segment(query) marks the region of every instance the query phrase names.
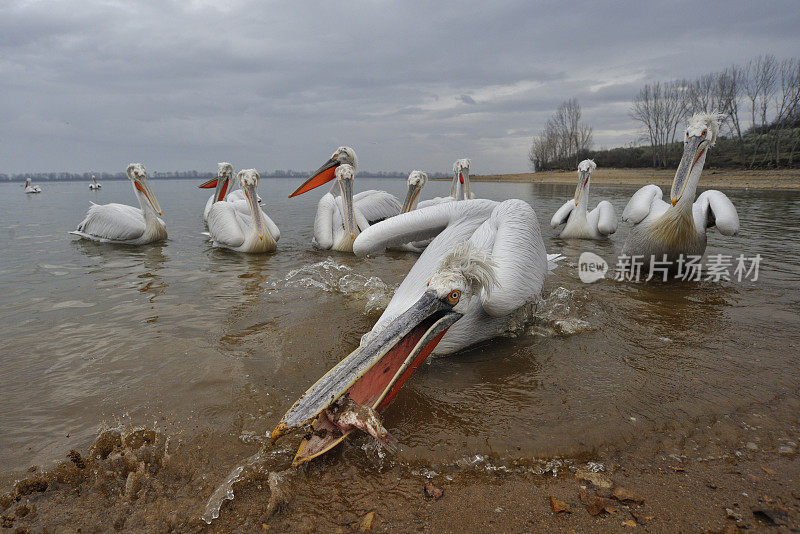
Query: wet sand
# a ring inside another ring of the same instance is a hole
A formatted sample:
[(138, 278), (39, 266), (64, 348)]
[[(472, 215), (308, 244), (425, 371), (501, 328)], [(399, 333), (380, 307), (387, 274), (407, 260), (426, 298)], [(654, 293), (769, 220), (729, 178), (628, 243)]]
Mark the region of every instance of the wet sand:
[[(735, 170), (706, 168), (703, 173), (701, 184), (703, 188), (730, 189), (795, 190), (800, 189), (800, 169), (760, 170)], [(675, 170), (647, 169), (614, 169), (598, 168), (592, 175), (592, 185), (625, 186), (641, 186), (651, 183), (658, 185), (670, 184), (674, 176)], [(533, 173), (470, 176), (471, 180), (477, 182), (500, 182), (574, 185), (577, 173), (565, 171), (544, 171)]]

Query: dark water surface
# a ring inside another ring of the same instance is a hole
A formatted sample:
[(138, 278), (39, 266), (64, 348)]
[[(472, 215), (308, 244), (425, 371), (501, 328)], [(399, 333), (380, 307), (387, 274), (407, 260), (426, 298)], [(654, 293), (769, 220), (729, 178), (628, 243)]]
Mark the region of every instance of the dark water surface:
[[(69, 450), (88, 448), (101, 425), (113, 426), (118, 419), (196, 441), (203, 460), (192, 466), (207, 483), (196, 495), (199, 516), (213, 487), (259, 448), (284, 411), (313, 382), (353, 348), (378, 317), (416, 256), (398, 253), (362, 260), (345, 254), (314, 251), (310, 244), (318, 191), (287, 201), (298, 180), (263, 179), (259, 187), (266, 209), (283, 233), (274, 255), (250, 256), (213, 249), (203, 236), (202, 211), (207, 195), (188, 181), (153, 180), (151, 184), (163, 208), (169, 234), (167, 243), (135, 248), (82, 241), (67, 234), (82, 218), (90, 201), (135, 203), (129, 182), (105, 182), (101, 191), (92, 193), (84, 183), (43, 183), (43, 194), (25, 196), (18, 184), (1, 184), (0, 318), (3, 328), (0, 356), (0, 473), (10, 476), (33, 464), (50, 466)], [(541, 463), (557, 459), (589, 460), (613, 451), (708, 458), (737, 454), (748, 442), (766, 450), (797, 442), (800, 407), (800, 284), (799, 238), (794, 231), (800, 216), (800, 193), (728, 191), (740, 214), (741, 234), (729, 239), (712, 230), (706, 254), (763, 256), (758, 280), (684, 283), (625, 283), (606, 280), (586, 286), (577, 277), (577, 257), (590, 250), (613, 263), (629, 228), (624, 224), (608, 243), (562, 242), (548, 225), (552, 213), (574, 192), (574, 186), (475, 183), (472, 190), (483, 199), (521, 198), (532, 204), (539, 217), (548, 251), (568, 256), (547, 280), (545, 301), (521, 336), (492, 341), (460, 354), (431, 361), (413, 376), (384, 415), (385, 425), (405, 446), (398, 456), (384, 460), (418, 469), (444, 464), (456, 466), (489, 458), (494, 466)], [(378, 468), (370, 440), (354, 438), (331, 461), (345, 483), (367, 484), (363, 472)], [(590, 205), (607, 198), (620, 213), (635, 188), (592, 187)], [(356, 179), (356, 191), (380, 187), (402, 198), (405, 181)], [(423, 198), (446, 194), (448, 182), (429, 182)], [(286, 442), (280, 453), (289, 458), (293, 442)]]

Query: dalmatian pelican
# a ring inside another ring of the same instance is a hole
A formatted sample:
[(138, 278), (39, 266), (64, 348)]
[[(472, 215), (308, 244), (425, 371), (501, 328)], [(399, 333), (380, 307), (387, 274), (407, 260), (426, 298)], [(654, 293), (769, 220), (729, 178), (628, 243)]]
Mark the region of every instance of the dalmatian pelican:
[(31, 179), (29, 176), (26, 180), (24, 187), (25, 189), (24, 193), (28, 194), (32, 194), (39, 193), (42, 191), (39, 185), (34, 185), (31, 183)]
[(102, 186), (101, 184), (96, 181), (95, 175), (92, 174), (91, 177), (92, 181), (93, 182), (89, 184), (89, 189), (92, 190), (99, 190)]
[(665, 257), (674, 266), (680, 256), (703, 255), (707, 242), (706, 230), (715, 225), (722, 235), (731, 236), (738, 234), (739, 224), (737, 210), (725, 194), (715, 190), (705, 191), (696, 198), (696, 189), (710, 148), (714, 146), (719, 130), (720, 114), (697, 113), (688, 122), (684, 139), (684, 151), (673, 181), (670, 194), (672, 204), (662, 201), (662, 190), (656, 185), (648, 185), (638, 190), (632, 197), (623, 211), (622, 220), (634, 223), (623, 247), (622, 255), (642, 257), (645, 265), (650, 265), (651, 259), (662, 262)]
[(126, 168), (126, 173), (131, 182), (136, 196), (139, 202), (140, 208), (114, 203), (99, 205), (92, 203), (85, 218), (72, 233), (83, 238), (97, 241), (139, 245), (160, 241), (167, 238), (166, 224), (157, 216), (161, 214), (161, 208), (147, 180), (145, 167), (140, 163), (132, 163)]
[(353, 195), (353, 186), (357, 165), (356, 154), (352, 148), (344, 146), (338, 148), (327, 162), (290, 195), (289, 198), (305, 193), (330, 181), (335, 180), (331, 190), (322, 197), (318, 204), (314, 227), (313, 245), (318, 249), (352, 252), (354, 241), (360, 232), (376, 222), (398, 215), (402, 206), (394, 196), (384, 191), (369, 190)]
[(382, 443), (393, 444), (375, 414), (395, 397), (400, 387), (430, 354), (449, 354), (499, 335), (508, 328), (515, 311), (540, 299), (545, 276), (560, 255), (547, 256), (534, 209), (523, 200), (512, 199), (500, 203), (489, 200), (469, 200), (445, 203), (415, 210), (386, 220), (368, 228), (357, 237), (353, 250), (356, 255), (378, 254), (387, 248), (422, 239), (433, 239), (398, 288), (385, 311), (370, 331), (362, 337), (360, 346), (315, 383), (286, 413), (272, 433), (272, 441), (290, 429), (311, 424), (314, 429), (302, 443), (294, 461), (295, 466), (316, 457), (338, 444), (354, 427), (367, 431)]
[(603, 239), (616, 231), (618, 223), (614, 208), (609, 201), (601, 201), (594, 210), (588, 213), (588, 200), (591, 174), (597, 168), (594, 161), (588, 159), (581, 162), (578, 166), (578, 181), (574, 197), (566, 202), (553, 216), (550, 224), (554, 228), (566, 223), (559, 237), (566, 239)]
[[(218, 167), (217, 176), (205, 182), (197, 187), (204, 189), (215, 188), (214, 192), (208, 199), (205, 206), (203, 214), (204, 221), (207, 222), (209, 213), (213, 204), (217, 202), (226, 200), (230, 192), (233, 175), (233, 166), (227, 162), (219, 162)], [(241, 198), (236, 198), (236, 200), (245, 199), (243, 194)]]
[(254, 168), (240, 171), (237, 175), (237, 180), (245, 198), (244, 200), (213, 202), (208, 215), (208, 234), (215, 246), (231, 249), (240, 252), (255, 253), (273, 252), (280, 237), (280, 231), (273, 221), (264, 213), (258, 203), (257, 187), (260, 176)]

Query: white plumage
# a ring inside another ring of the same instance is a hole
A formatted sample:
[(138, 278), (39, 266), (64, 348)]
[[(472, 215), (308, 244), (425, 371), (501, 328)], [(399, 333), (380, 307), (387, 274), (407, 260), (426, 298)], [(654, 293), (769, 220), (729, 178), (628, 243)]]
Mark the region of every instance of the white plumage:
[(92, 181), (93, 182), (89, 184), (89, 189), (92, 190), (96, 190), (101, 189), (102, 185), (96, 181), (96, 179), (94, 175), (91, 176)]
[(622, 215), (623, 221), (629, 221), (634, 224), (623, 246), (623, 255), (641, 256), (646, 266), (652, 259), (662, 261), (664, 254), (673, 265), (681, 255), (703, 255), (707, 241), (706, 230), (715, 225), (723, 235), (731, 236), (738, 233), (739, 223), (737, 211), (727, 196), (717, 190), (710, 190), (703, 193), (695, 200), (696, 190), (709, 149), (713, 147), (719, 130), (719, 114), (699, 113), (691, 118), (685, 131), (684, 152), (671, 188), (671, 203), (663, 202), (661, 188), (651, 184), (640, 189), (632, 196)]
[(138, 245), (150, 243), (166, 239), (167, 235), (165, 222), (158, 217), (162, 211), (148, 183), (144, 166), (139, 163), (132, 163), (125, 170), (132, 184), (141, 208), (115, 203), (100, 205), (92, 203), (85, 218), (72, 233), (83, 238), (104, 242), (111, 242)]
[(445, 203), (415, 210), (384, 221), (365, 230), (354, 242), (354, 252), (360, 256), (378, 253), (389, 247), (420, 240), (433, 239), (398, 288), (388, 306), (371, 331), (362, 338), (362, 345), (416, 302), (427, 289), (436, 289), (437, 293), (447, 294), (450, 285), (457, 286), (458, 276), (452, 273), (463, 269), (457, 267), (473, 264), (476, 268), (475, 273), (492, 273), (467, 277), (462, 284), (468, 294), (474, 288), (474, 295), (465, 294), (454, 310), (465, 314), (447, 332), (434, 350), (433, 354), (448, 354), (500, 334), (507, 328), (513, 312), (540, 298), (549, 260), (556, 261), (560, 256), (546, 254), (538, 222), (533, 209), (524, 200), (512, 199), (500, 203), (488, 200), (475, 200)]
[(214, 245), (242, 252), (254, 253), (270, 252), (275, 250), (277, 242), (280, 238), (280, 232), (277, 226), (258, 205), (258, 197), (256, 192), (259, 176), (255, 169), (239, 171), (237, 179), (244, 196), (244, 200), (227, 200), (214, 202), (209, 210), (208, 219), (208, 233)]
[(588, 202), (591, 174), (596, 168), (595, 162), (587, 159), (578, 164), (578, 182), (574, 197), (561, 206), (553, 216), (551, 220), (551, 226), (555, 228), (562, 224), (566, 224), (559, 236), (565, 239), (602, 239), (615, 232), (618, 225), (616, 213), (610, 202), (602, 200), (593, 211), (588, 212)]
[(37, 185), (33, 185), (30, 178), (26, 178), (25, 189), (24, 193), (29, 194), (39, 193), (43, 190)]

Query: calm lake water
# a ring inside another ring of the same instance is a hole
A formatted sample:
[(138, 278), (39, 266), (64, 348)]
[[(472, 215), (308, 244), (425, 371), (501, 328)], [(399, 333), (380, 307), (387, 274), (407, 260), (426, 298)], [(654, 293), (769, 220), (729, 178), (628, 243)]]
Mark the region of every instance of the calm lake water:
[[(99, 192), (90, 191), (86, 183), (42, 183), (43, 194), (25, 196), (19, 184), (1, 184), (0, 318), (3, 322), (0, 383), (0, 474), (11, 476), (33, 464), (50, 466), (72, 449), (85, 450), (103, 424), (143, 424), (197, 443), (199, 457), (182, 457), (204, 482), (196, 497), (199, 516), (213, 488), (264, 443), (264, 436), (305, 389), (354, 347), (378, 316), (417, 256), (397, 253), (366, 259), (311, 249), (313, 218), (321, 190), (290, 200), (286, 198), (300, 180), (263, 179), (259, 189), (267, 212), (283, 234), (274, 255), (250, 256), (214, 249), (203, 235), (202, 211), (208, 194), (189, 181), (151, 180), (170, 234), (166, 243), (135, 248), (83, 241), (68, 234), (82, 218), (90, 202), (136, 203), (129, 182), (105, 182)], [(763, 256), (758, 280), (685, 283), (626, 283), (607, 280), (586, 286), (577, 277), (577, 259), (582, 251), (593, 251), (613, 264), (629, 228), (623, 224), (609, 242), (562, 242), (548, 225), (551, 215), (574, 191), (574, 186), (475, 183), (472, 190), (481, 198), (521, 198), (537, 211), (548, 251), (568, 256), (548, 279), (538, 315), (519, 337), (495, 340), (454, 356), (432, 360), (414, 375), (384, 414), (385, 425), (403, 444), (402, 452), (384, 462), (416, 469), (489, 459), (495, 467), (570, 459), (585, 461), (622, 450), (635, 454), (676, 454), (699, 458), (732, 455), (750, 441), (767, 450), (797, 439), (800, 409), (800, 284), (800, 237), (793, 231), (800, 217), (800, 194), (793, 192), (728, 191), (740, 214), (741, 234), (729, 239), (712, 230), (706, 254)], [(385, 469), (366, 438), (349, 439), (324, 465), (338, 465), (341, 483), (365, 483), (365, 471)], [(609, 199), (620, 214), (635, 188), (592, 187), (590, 205)], [(356, 179), (355, 190), (382, 188), (403, 199), (405, 180)], [(447, 194), (449, 182), (429, 182), (422, 198)], [(290, 458), (296, 441), (279, 442), (282, 461)]]

